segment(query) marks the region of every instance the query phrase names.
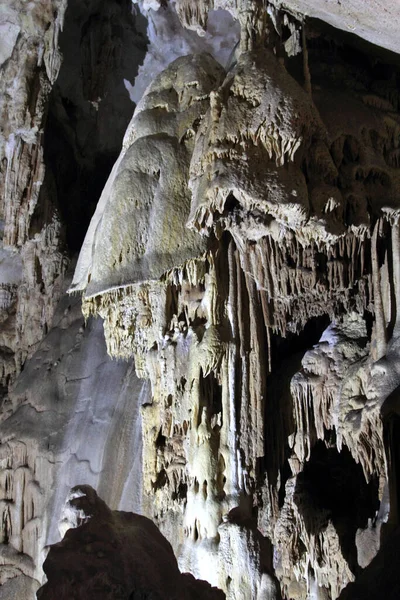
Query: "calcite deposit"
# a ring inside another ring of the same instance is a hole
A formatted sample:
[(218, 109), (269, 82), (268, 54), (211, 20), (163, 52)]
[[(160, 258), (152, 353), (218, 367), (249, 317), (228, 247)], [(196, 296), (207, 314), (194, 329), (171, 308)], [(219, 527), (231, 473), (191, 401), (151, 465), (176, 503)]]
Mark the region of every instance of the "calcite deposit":
[[(31, 3), (25, 21), (12, 2), (4, 20), (3, 67), (3, 203), (4, 237), (0, 254), (0, 298), (2, 381), (0, 503), (2, 527), (0, 597), (31, 598), (44, 580), (42, 566), (48, 547), (87, 514), (70, 507), (58, 534), (61, 507), (71, 486), (90, 484), (113, 510), (136, 510), (153, 520), (171, 545), (181, 570), (212, 584), (229, 600), (332, 600), (357, 597), (375, 575), (394, 577), (386, 556), (396, 544), (399, 521), (399, 421), (400, 251), (399, 70), (397, 57), (306, 17), (316, 2), (204, 1), (87, 3), (84, 7), (71, 1), (34, 20), (41, 2)], [(95, 579), (83, 560), (85, 528), (99, 531), (94, 519), (68, 534), (44, 564), (50, 580), (40, 592), (44, 598), (71, 594), (67, 581), (77, 569), (83, 589), (109, 591), (116, 564), (107, 567), (110, 579)], [(113, 530), (123, 518), (108, 510), (91, 489), (82, 486)], [(357, 22), (366, 39), (376, 40), (379, 20), (371, 24), (367, 11)], [(68, 258), (80, 245), (79, 234), (88, 227), (71, 281), (65, 275)], [(149, 584), (156, 595), (170, 581), (162, 570)], [(63, 64), (56, 37), (64, 21), (65, 27)], [(336, 6), (326, 22), (347, 26)], [(144, 81), (150, 81), (135, 108), (130, 99), (138, 97)], [(399, 51), (390, 35), (380, 45)], [(321, 3), (310, 16), (325, 15)], [(35, 85), (35, 104), (26, 91)], [(120, 597), (131, 595), (132, 581)], [(381, 593), (371, 586), (371, 599)], [(25, 37), (33, 49), (23, 50)]]
[(49, 95), (59, 71), (61, 60), (58, 43), (66, 6), (66, 2), (58, 1), (51, 3), (38, 1), (26, 6), (23, 2), (3, 3), (0, 12), (0, 28), (2, 39), (0, 58), (0, 118), (1, 122), (0, 143), (0, 159), (2, 166), (0, 182), (1, 208), (1, 264), (2, 314), (0, 371), (1, 385), (6, 388), (14, 379), (26, 359), (33, 351), (51, 323), (56, 303), (60, 297), (62, 275), (67, 264), (62, 252), (63, 233), (57, 208), (45, 177), (43, 139)]

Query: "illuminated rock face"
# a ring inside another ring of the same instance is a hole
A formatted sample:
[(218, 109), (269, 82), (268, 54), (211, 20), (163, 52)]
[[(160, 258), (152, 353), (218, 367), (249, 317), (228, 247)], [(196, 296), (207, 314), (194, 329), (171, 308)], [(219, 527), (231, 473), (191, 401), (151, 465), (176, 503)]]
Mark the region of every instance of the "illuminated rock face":
[(185, 262), (189, 258), (198, 256), (206, 248), (200, 238), (187, 230), (185, 226), (190, 205), (190, 194), (188, 189), (189, 163), (197, 126), (207, 109), (209, 92), (222, 80), (223, 69), (210, 55), (178, 59), (151, 84), (137, 108), (125, 136), (122, 151), (104, 190), (84, 243), (71, 289), (75, 291), (86, 290), (86, 295), (94, 295), (148, 279), (158, 279), (166, 271)]
[[(2, 413), (2, 500), (4, 588), (8, 594), (16, 573), (24, 591), (29, 577), (39, 586), (43, 546), (57, 540), (56, 526), (67, 489), (83, 481), (97, 488), (112, 509), (134, 509), (153, 519), (171, 544), (181, 568), (221, 589), (229, 600), (296, 599), (335, 600), (373, 559), (384, 536), (398, 525), (398, 420), (400, 279), (398, 70), (386, 63), (380, 78), (367, 53), (343, 51), (312, 23), (306, 33), (292, 17), (255, 1), (195, 3), (176, 1), (176, 11), (185, 26), (202, 33), (215, 9), (229, 9), (242, 28), (239, 43), (223, 67), (211, 54), (201, 52), (178, 58), (154, 78), (137, 106), (87, 232), (69, 291), (81, 293), (85, 328), (74, 296), (64, 297), (49, 335), (19, 376)], [(32, 244), (37, 244), (53, 266), (51, 282), (61, 278), (65, 267), (56, 234), (45, 245), (40, 236), (23, 240), (19, 251), (4, 248), (1, 314), (12, 316), (15, 298), (25, 292), (25, 303), (15, 312), (20, 320), (26, 306), (37, 317), (38, 309), (26, 301), (35, 285), (53, 312), (59, 293), (51, 297), (45, 275), (42, 286)], [(28, 279), (27, 263), (37, 279)]]
[[(357, 564), (365, 566), (362, 536), (378, 540), (381, 523), (388, 517), (384, 496), (387, 485), (386, 462), (380, 409), (388, 389), (397, 386), (397, 378), (385, 378), (375, 365), (387, 352), (387, 326), (398, 318), (397, 276), (391, 276), (385, 263), (398, 263), (396, 169), (388, 158), (376, 173), (378, 138), (383, 137), (390, 107), (372, 108), (365, 94), (360, 125), (353, 125), (353, 137), (340, 119), (334, 124), (326, 106), (323, 120), (314, 102), (271, 52), (255, 41), (238, 54), (237, 62), (220, 86), (207, 90), (209, 110), (204, 110), (192, 144), (189, 176), (184, 183), (192, 192), (190, 211), (186, 213), (188, 228), (208, 240), (206, 253), (195, 250), (186, 262), (165, 268), (161, 278), (147, 269), (129, 274), (115, 285), (96, 276), (94, 286), (102, 291), (96, 294), (89, 282), (83, 303), (83, 312), (102, 316), (110, 355), (135, 358), (137, 374), (151, 381), (152, 402), (142, 409), (143, 435), (144, 510), (154, 518), (173, 543), (182, 567), (222, 588), (230, 599), (277, 597), (281, 590), (286, 597), (306, 598), (315, 589), (333, 599), (355, 577)], [(276, 336), (298, 333), (312, 320), (327, 314), (332, 322), (315, 348), (304, 355), (300, 371), (284, 382), (287, 399), (280, 405), (271, 398), (278, 393), (273, 370)], [(350, 529), (351, 512), (313, 497), (320, 460), (340, 478), (342, 493), (354, 495), (344, 474), (352, 472), (366, 504), (365, 511)], [(155, 225), (148, 243), (155, 244), (169, 231), (151, 215), (162, 214), (161, 197), (152, 191), (153, 204), (146, 214), (140, 209), (141, 229)], [(118, 251), (125, 257), (126, 244), (103, 251), (106, 239), (100, 235), (99, 260), (104, 270)], [(125, 205), (127, 194), (120, 194), (117, 181), (111, 179), (106, 190), (111, 205)], [(153, 137), (162, 135), (163, 119), (149, 112)], [(140, 110), (125, 139), (140, 137)], [(170, 113), (157, 82), (154, 104)], [(382, 199), (375, 183), (390, 180), (388, 195)], [(374, 313), (373, 331), (368, 336), (365, 313)], [(392, 243), (383, 259), (383, 230)], [(96, 269), (96, 244), (89, 244), (93, 250), (91, 269)], [(177, 69), (176, 62), (162, 75), (166, 79)], [(254, 506), (259, 511), (257, 532)], [(144, 198), (140, 186), (131, 186)], [(182, 213), (177, 195), (177, 215)], [(89, 260), (84, 250), (81, 261)]]

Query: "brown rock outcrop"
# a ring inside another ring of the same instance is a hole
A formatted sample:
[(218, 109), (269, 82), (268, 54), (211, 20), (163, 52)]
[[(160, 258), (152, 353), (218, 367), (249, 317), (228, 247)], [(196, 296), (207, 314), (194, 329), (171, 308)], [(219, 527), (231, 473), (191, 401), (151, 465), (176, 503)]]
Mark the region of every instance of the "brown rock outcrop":
[(103, 600), (198, 600), (222, 600), (226, 597), (221, 591), (211, 587), (207, 582), (195, 580), (191, 575), (180, 573), (171, 546), (151, 520), (143, 516), (131, 513), (110, 510), (91, 486), (83, 485), (71, 489), (64, 511), (64, 521), (60, 524), (68, 529), (63, 540), (52, 547), (44, 564), (44, 568), (48, 581), (37, 593), (38, 600), (68, 600), (74, 599)]

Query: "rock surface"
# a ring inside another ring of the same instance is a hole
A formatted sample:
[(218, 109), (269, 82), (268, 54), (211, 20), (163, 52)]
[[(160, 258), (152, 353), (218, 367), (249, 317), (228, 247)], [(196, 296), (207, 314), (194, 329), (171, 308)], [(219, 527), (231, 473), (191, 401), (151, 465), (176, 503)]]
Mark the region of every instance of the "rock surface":
[(391, 538), (384, 542), (378, 553), (356, 581), (347, 587), (340, 596), (338, 600), (377, 600), (384, 597), (390, 600), (394, 600), (399, 597), (400, 589), (400, 577), (397, 560), (393, 557), (397, 557), (399, 552), (399, 532), (398, 530), (393, 533)]
[[(151, 380), (152, 403), (143, 408), (143, 471), (144, 507), (173, 542), (183, 567), (221, 587), (229, 598), (270, 596), (307, 597), (315, 586), (333, 600), (367, 562), (362, 540), (369, 537), (377, 549), (381, 524), (388, 519), (386, 455), (380, 409), (388, 393), (398, 384), (398, 378), (380, 377), (376, 361), (389, 357), (388, 330), (397, 340), (397, 316), (400, 309), (397, 275), (391, 275), (389, 264), (398, 264), (398, 168), (395, 162), (397, 121), (389, 105), (373, 97), (347, 73), (336, 72), (345, 89), (338, 91), (307, 93), (266, 45), (267, 33), (261, 11), (240, 6), (235, 13), (242, 25), (241, 51), (223, 82), (201, 96), (208, 105), (194, 134), (189, 176), (181, 185), (192, 191), (191, 206), (183, 207), (175, 194), (177, 214), (186, 217), (188, 227), (207, 240), (207, 252), (196, 252), (183, 263), (165, 267), (161, 277), (149, 270), (116, 272), (120, 279), (111, 284), (105, 268), (116, 269), (115, 248), (106, 246), (107, 236), (99, 234), (100, 243), (92, 243), (90, 229), (79, 262), (88, 265), (83, 304), (84, 313), (103, 317), (109, 354), (126, 358), (134, 355), (137, 375)], [(327, 313), (332, 322), (317, 345), (303, 356), (301, 372), (285, 373), (288, 402), (274, 407), (268, 384), (274, 381), (274, 338), (298, 333), (311, 321)], [(178, 64), (173, 63), (148, 92), (158, 111), (148, 110), (144, 121), (140, 104), (124, 142), (134, 150), (144, 123), (153, 140), (162, 140), (174, 110), (164, 90), (172, 87)], [(339, 478), (338, 489), (365, 504), (356, 521), (354, 504), (334, 506), (316, 486), (321, 462)], [(127, 197), (112, 174), (99, 208), (107, 226), (114, 218), (123, 232)], [(163, 215), (162, 200), (149, 184), (151, 210), (130, 213), (140, 220), (141, 232), (154, 225), (153, 210)], [(117, 251), (132, 270), (137, 259), (125, 260), (131, 242), (122, 234)], [(161, 221), (148, 243), (158, 243), (169, 231)], [(366, 313), (371, 311), (375, 322), (368, 335)], [(186, 84), (201, 90), (197, 77)], [(106, 219), (107, 206), (112, 207), (114, 217)], [(236, 563), (245, 563), (238, 578)], [(384, 250), (383, 235), (392, 243)], [(169, 158), (169, 172), (174, 173), (174, 162)], [(260, 484), (260, 459), (265, 465)], [(75, 280), (85, 282), (77, 269)]]
[(110, 510), (90, 486), (84, 485), (72, 489), (65, 504), (63, 525), (69, 529), (62, 541), (51, 547), (43, 567), (48, 581), (37, 593), (38, 600), (94, 599), (131, 600), (139, 599), (166, 600), (223, 600), (224, 594), (203, 581), (198, 581), (188, 574), (181, 574), (169, 542), (165, 539), (151, 520), (138, 514)]
[[(389, 5), (383, 0), (370, 0), (366, 3), (362, 0), (343, 0), (343, 2), (332, 2), (328, 0), (273, 0), (268, 7), (270, 12), (276, 11), (279, 19), (278, 9), (285, 9), (292, 15), (303, 21), (309, 18), (319, 19), (346, 32), (350, 32), (380, 47), (399, 53), (400, 48), (397, 33), (397, 23), (400, 17), (399, 8), (395, 2)], [(219, 8), (231, 11), (237, 19), (252, 11), (247, 8), (263, 6), (256, 0), (243, 0), (239, 1), (227, 0), (176, 0), (178, 14), (187, 27), (195, 29), (202, 34), (208, 25), (208, 11)], [(163, 0), (153, 0), (147, 3), (153, 7), (163, 6)]]
[[(96, 0), (45, 5), (38, 0), (25, 7), (12, 0), (0, 12), (4, 36), (0, 47), (2, 136), (0, 140), (4, 233), (0, 254), (0, 356), (2, 395), (0, 442), (1, 597), (30, 599), (43, 580), (42, 565), (46, 546), (59, 540), (56, 526), (66, 490), (82, 481), (94, 486), (112, 509), (139, 510), (154, 520), (173, 547), (181, 568), (221, 589), (229, 600), (336, 599), (373, 565), (380, 570), (380, 544), (399, 526), (400, 242), (400, 71), (395, 57), (353, 39), (303, 15), (322, 16), (326, 4), (310, 2), (264, 3), (259, 0), (142, 2)], [(81, 300), (63, 295), (67, 263), (88, 227), (69, 292), (83, 294)], [(355, 0), (333, 6), (327, 21), (347, 28), (347, 10), (358, 10)], [(369, 4), (357, 21), (366, 38), (373, 39), (384, 18), (370, 22)], [(390, 30), (382, 46), (391, 47)]]
[(1, 459), (1, 575), (0, 598), (32, 598), (43, 577), (42, 566), (46, 546), (59, 540), (58, 523), (67, 492), (83, 478), (98, 489), (111, 507), (139, 511), (141, 506), (141, 444), (140, 403), (148, 400), (148, 386), (137, 379), (130, 363), (112, 361), (107, 355), (101, 323), (88, 322), (85, 326), (79, 297), (72, 299), (64, 295), (55, 313), (55, 321), (51, 330), (25, 368), (2, 411), (0, 455)]

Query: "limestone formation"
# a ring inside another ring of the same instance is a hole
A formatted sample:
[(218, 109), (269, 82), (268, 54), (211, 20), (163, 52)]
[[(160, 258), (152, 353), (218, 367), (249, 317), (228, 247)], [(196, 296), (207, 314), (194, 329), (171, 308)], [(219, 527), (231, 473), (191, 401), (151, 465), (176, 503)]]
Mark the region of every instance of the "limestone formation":
[[(113, 510), (130, 507), (153, 519), (171, 545), (181, 570), (218, 587), (228, 600), (290, 600), (355, 598), (393, 543), (399, 522), (399, 418), (400, 254), (399, 69), (392, 57), (303, 16), (311, 2), (214, 1), (135, 2), (135, 18), (127, 1), (106, 5), (99, 0), (84, 7), (71, 1), (50, 14), (34, 1), (26, 23), (12, 3), (4, 21), (5, 41), (0, 47), (3, 93), (3, 138), (4, 238), (0, 256), (0, 353), (5, 402), (1, 410), (0, 516), (2, 529), (0, 594), (25, 594), (28, 600), (43, 581), (42, 565), (47, 545), (58, 540), (56, 526), (66, 490), (78, 483), (92, 484)], [(89, 521), (78, 497), (71, 499), (61, 533), (73, 522), (80, 526), (52, 550), (47, 563), (49, 582), (41, 593), (43, 598), (71, 594), (66, 581), (54, 580), (65, 550), (68, 568), (78, 573), (83, 586), (123, 586), (122, 598), (134, 590), (111, 559), (108, 580), (86, 577), (88, 565), (76, 553), (85, 530), (103, 536), (95, 517)], [(127, 101), (137, 72), (141, 87), (154, 60), (153, 40), (179, 34), (178, 18), (187, 29), (181, 40), (198, 40), (198, 51), (176, 58), (175, 46), (166, 56), (137, 105), (122, 140)], [(61, 297), (67, 260), (64, 239), (75, 248), (72, 213), (86, 214), (98, 182), (106, 182), (84, 240), (67, 296)], [(149, 59), (124, 82), (133, 36), (146, 48), (140, 32), (140, 11), (148, 15)], [(230, 52), (211, 52), (210, 27), (236, 20), (241, 36), (228, 35)], [(110, 512), (92, 491), (84, 488), (100, 512), (99, 520), (109, 533), (137, 519)], [(64, 18), (71, 33), (65, 45), (64, 72), (60, 66), (57, 36)], [(368, 10), (358, 22), (367, 39), (376, 39), (376, 24), (368, 23)], [(161, 570), (150, 586), (169, 585), (171, 575)], [(80, 42), (79, 68), (66, 51)], [(77, 71), (85, 78), (81, 90), (70, 90)], [(114, 166), (109, 174), (94, 168), (96, 162)], [(177, 567), (168, 547), (168, 562), (178, 581)], [(84, 179), (91, 174), (92, 189), (87, 199)], [(341, 9), (334, 7), (326, 21), (335, 22)], [(36, 80), (35, 103), (27, 92)], [(99, 570), (105, 557), (97, 556), (93, 565)], [(118, 132), (109, 133), (115, 116)], [(381, 45), (393, 48), (391, 36)]]
[(190, 157), (197, 126), (206, 109), (206, 101), (211, 90), (220, 82), (224, 70), (208, 55), (201, 57), (179, 58), (151, 84), (137, 108), (125, 136), (122, 151), (104, 190), (84, 243), (85, 250), (81, 253), (72, 287), (72, 291), (85, 289), (88, 297), (149, 279), (157, 279), (166, 271), (180, 265), (189, 258), (201, 255), (204, 248), (200, 240), (184, 228), (191, 202), (187, 183)]
[(225, 596), (221, 591), (214, 589), (204, 581), (198, 581), (188, 574), (181, 574), (169, 543), (160, 533), (152, 522), (144, 516), (127, 512), (111, 511), (90, 486), (85, 485), (72, 488), (64, 507), (63, 525), (66, 529), (66, 534), (62, 541), (51, 547), (43, 568), (49, 581), (37, 592), (37, 598), (42, 600), (80, 598), (128, 599), (151, 598), (155, 600), (166, 598), (173, 600), (186, 599), (222, 600)]
[(66, 258), (62, 253), (63, 234), (60, 219), (51, 191), (49, 180), (45, 181), (43, 138), (49, 94), (58, 74), (61, 60), (58, 44), (59, 33), (62, 27), (66, 5), (64, 1), (46, 2), (36, 1), (27, 6), (20, 2), (3, 3), (0, 13), (0, 28), (2, 39), (0, 58), (0, 117), (2, 126), (0, 136), (0, 158), (2, 169), (0, 181), (1, 215), (2, 288), (3, 292), (0, 370), (1, 386), (6, 389), (14, 380), (25, 360), (33, 351), (49, 326), (61, 291), (62, 277), (66, 264)]
[(79, 298), (72, 300), (65, 294), (56, 311), (54, 325), (44, 341), (22, 372), (8, 402), (3, 404), (1, 432), (1, 505), (1, 575), (0, 598), (34, 598), (35, 591), (43, 581), (42, 563), (46, 555), (48, 545), (59, 540), (58, 523), (68, 489), (81, 477), (99, 491), (113, 509), (120, 507), (127, 511), (140, 510), (141, 436), (139, 404), (132, 406), (132, 396), (144, 404), (148, 397), (148, 385), (137, 380), (131, 364), (113, 361), (107, 357), (101, 323), (84, 323)]

